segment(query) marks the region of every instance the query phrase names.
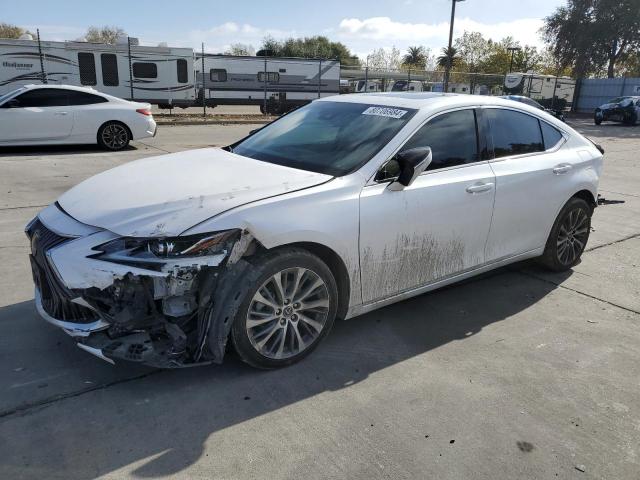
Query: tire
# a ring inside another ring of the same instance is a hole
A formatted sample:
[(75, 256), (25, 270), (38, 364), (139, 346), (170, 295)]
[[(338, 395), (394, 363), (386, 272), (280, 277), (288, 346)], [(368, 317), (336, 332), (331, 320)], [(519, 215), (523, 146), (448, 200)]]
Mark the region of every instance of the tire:
[(589, 237), (591, 225), (591, 218), (593, 211), (591, 205), (583, 199), (574, 196), (563, 207), (555, 221), (547, 241), (544, 252), (540, 259), (540, 263), (552, 271), (559, 272), (568, 270), (580, 262), (580, 258), (586, 246)]
[(600, 125), (602, 123), (602, 119), (597, 117), (594, 117), (594, 121), (595, 125)]
[(102, 125), (98, 131), (97, 138), (97, 143), (103, 148), (112, 151), (118, 151), (127, 147), (131, 139), (131, 133), (128, 127), (123, 123), (115, 121), (111, 121)]
[[(253, 367), (264, 369), (280, 368), (296, 363), (311, 353), (330, 331), (336, 316), (338, 297), (337, 285), (331, 270), (319, 258), (303, 249), (289, 248), (266, 253), (250, 260), (254, 267), (245, 284), (238, 287), (239, 291), (244, 292), (244, 298), (237, 311), (230, 332), (232, 342), (241, 359)], [(281, 290), (278, 286), (276, 278), (280, 278)]]

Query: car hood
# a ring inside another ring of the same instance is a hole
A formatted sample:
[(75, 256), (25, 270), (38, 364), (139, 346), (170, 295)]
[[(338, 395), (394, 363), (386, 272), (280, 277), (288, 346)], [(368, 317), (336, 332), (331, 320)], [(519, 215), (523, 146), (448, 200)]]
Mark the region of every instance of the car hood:
[(266, 198), (314, 186), (329, 181), (331, 176), (268, 163), (237, 155), (218, 148), (207, 148), (149, 158), (128, 163), (104, 172), (88, 179), (74, 187), (59, 198), (58, 203), (67, 213), (79, 221), (92, 226), (109, 230), (122, 236), (145, 237), (176, 236), (198, 223), (235, 207)]

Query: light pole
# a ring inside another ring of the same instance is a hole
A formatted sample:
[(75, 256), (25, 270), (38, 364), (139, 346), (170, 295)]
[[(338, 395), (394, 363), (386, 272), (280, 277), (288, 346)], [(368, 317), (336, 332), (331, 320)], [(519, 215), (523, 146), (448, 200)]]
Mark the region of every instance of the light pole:
[(448, 44), (447, 55), (447, 64), (445, 73), (444, 86), (443, 91), (447, 93), (449, 80), (450, 71), (452, 67), (452, 61), (451, 54), (453, 30), (455, 14), (455, 7), (456, 3), (465, 0), (452, 0), (451, 16), (450, 23), (450, 27)]
[(509, 73), (513, 72), (512, 71), (513, 62), (514, 54), (516, 51), (520, 51), (522, 49), (519, 47), (508, 47), (507, 50), (511, 52), (511, 58), (510, 62)]

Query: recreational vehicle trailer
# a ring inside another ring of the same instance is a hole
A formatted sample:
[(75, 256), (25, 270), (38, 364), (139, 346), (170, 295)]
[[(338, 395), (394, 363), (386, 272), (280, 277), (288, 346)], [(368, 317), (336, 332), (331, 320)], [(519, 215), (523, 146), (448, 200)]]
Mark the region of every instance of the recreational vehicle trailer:
[(520, 73), (514, 72), (506, 75), (504, 84), (505, 88), (505, 93), (510, 94), (524, 95), (536, 100), (549, 99), (556, 98), (565, 100), (567, 104), (571, 104), (573, 100), (576, 81), (568, 77), (558, 77), (551, 75), (536, 74), (531, 72), (525, 73)]
[(0, 39), (0, 95), (24, 85), (43, 83), (43, 70), (46, 83), (82, 86), (89, 86), (101, 92), (125, 99), (143, 101), (164, 107), (192, 105), (195, 99), (193, 49), (131, 45), (131, 62), (129, 62), (129, 46), (126, 41), (114, 45), (71, 41), (64, 42), (42, 41), (40, 50), (37, 41), (25, 40)]
[[(285, 58), (204, 54), (204, 61), (201, 54), (196, 53), (195, 66), (198, 85), (198, 100), (202, 102), (202, 94), (208, 106), (225, 105), (259, 105), (263, 113), (280, 114), (298, 106), (303, 105), (317, 98), (340, 94), (340, 62), (335, 60), (296, 58)], [(266, 113), (264, 109), (265, 103), (266, 96)], [(202, 73), (204, 63), (204, 75)], [(204, 76), (204, 88), (202, 80)]]

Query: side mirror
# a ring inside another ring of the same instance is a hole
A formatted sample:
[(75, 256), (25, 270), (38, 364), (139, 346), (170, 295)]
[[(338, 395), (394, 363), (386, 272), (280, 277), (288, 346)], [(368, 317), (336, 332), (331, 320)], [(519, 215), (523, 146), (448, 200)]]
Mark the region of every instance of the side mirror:
[(398, 162), (400, 167), (400, 174), (396, 180), (390, 184), (388, 188), (393, 191), (401, 190), (411, 185), (418, 176), (428, 167), (432, 160), (432, 152), (430, 147), (418, 147), (398, 153), (395, 158)]
[(20, 102), (18, 99), (14, 98), (13, 98), (9, 100), (2, 105), (3, 108), (19, 108), (20, 106)]

